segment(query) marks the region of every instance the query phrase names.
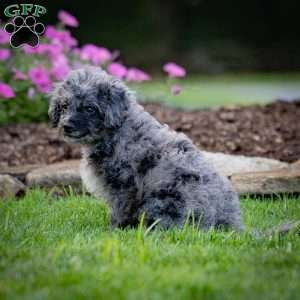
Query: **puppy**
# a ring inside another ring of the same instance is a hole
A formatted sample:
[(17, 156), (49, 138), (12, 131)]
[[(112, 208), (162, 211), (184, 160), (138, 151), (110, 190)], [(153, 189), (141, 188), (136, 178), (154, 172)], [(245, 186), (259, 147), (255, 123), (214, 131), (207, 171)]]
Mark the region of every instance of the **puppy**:
[(111, 208), (111, 222), (113, 226), (124, 227), (137, 225), (143, 214), (146, 227), (156, 222), (163, 229), (182, 226), (188, 218), (192, 218), (199, 228), (206, 229), (213, 227), (230, 227), (240, 231), (242, 227), (238, 196), (227, 179), (217, 174), (213, 167), (206, 161), (201, 153), (184, 134), (174, 132), (166, 125), (162, 125), (136, 102), (134, 95), (121, 81), (94, 67), (88, 67), (83, 69), (72, 71), (62, 83), (58, 84), (52, 92), (49, 110), (49, 116), (54, 126), (60, 129), (67, 141), (81, 144), (83, 157), (81, 163), (81, 174), (83, 182), (89, 192), (106, 200)]

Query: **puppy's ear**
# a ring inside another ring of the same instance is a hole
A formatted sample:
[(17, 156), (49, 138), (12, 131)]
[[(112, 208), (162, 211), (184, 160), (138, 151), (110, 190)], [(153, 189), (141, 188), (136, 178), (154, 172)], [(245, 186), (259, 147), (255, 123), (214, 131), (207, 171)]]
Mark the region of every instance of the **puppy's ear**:
[(60, 119), (60, 109), (58, 103), (53, 103), (57, 101), (51, 101), (48, 112), (48, 115), (51, 122), (52, 127), (55, 128), (57, 127)]
[[(125, 114), (128, 108), (128, 96), (126, 91), (124, 88), (120, 87), (111, 86), (106, 90), (105, 101), (106, 105), (105, 109), (104, 126), (107, 128), (115, 128), (120, 127)], [(99, 98), (103, 98), (103, 92), (99, 90)]]
[(49, 95), (50, 100), (49, 104), (48, 115), (51, 122), (53, 128), (56, 128), (58, 125), (60, 118), (61, 113), (61, 109), (59, 103), (59, 88), (57, 87), (55, 87), (51, 93)]

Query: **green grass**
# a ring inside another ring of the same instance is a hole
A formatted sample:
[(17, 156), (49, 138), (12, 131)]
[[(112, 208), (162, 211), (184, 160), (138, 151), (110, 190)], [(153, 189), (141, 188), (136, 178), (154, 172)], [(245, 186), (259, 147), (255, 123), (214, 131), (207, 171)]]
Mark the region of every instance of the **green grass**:
[[(262, 230), (289, 221), (300, 220), (300, 197), (275, 197), (271, 199), (260, 200), (242, 197), (241, 204), (247, 232), (241, 234), (217, 231), (199, 232), (189, 225), (181, 230), (172, 230), (165, 232), (154, 231), (150, 232), (142, 228), (127, 230), (110, 230), (109, 225), (109, 213), (106, 205), (90, 197), (71, 195), (57, 199), (50, 193), (38, 190), (32, 190), (27, 193), (22, 200), (0, 201), (0, 299), (64, 299), (181, 299), (298, 299), (300, 291), (300, 238), (292, 234), (284, 237), (274, 236), (258, 239), (250, 233), (254, 229)], [(233, 104), (265, 103), (282, 95), (291, 98), (295, 98), (300, 95), (300, 75), (291, 75), (256, 75), (204, 77), (205, 76), (190, 77), (183, 82), (184, 90), (178, 97), (171, 97), (163, 83), (155, 81), (137, 87), (138, 94), (151, 99), (159, 100), (163, 99), (168, 103), (188, 107), (204, 107)]]
[(49, 193), (37, 190), (31, 190), (20, 201), (0, 201), (0, 299), (167, 299), (299, 299), (300, 287), (300, 238), (292, 234), (284, 237), (274, 236), (263, 239), (256, 239), (249, 233), (254, 227), (260, 230), (289, 221), (300, 220), (300, 197), (279, 197), (272, 199), (259, 200), (245, 197), (241, 199), (242, 210), (246, 226), (246, 233), (238, 234), (231, 232), (211, 231), (204, 233), (187, 226), (183, 229), (164, 232), (156, 231), (149, 232), (141, 227), (135, 230), (110, 230), (108, 225), (109, 213), (105, 204), (87, 196), (70, 195), (57, 199)]
[(293, 99), (300, 98), (300, 74), (286, 74), (282, 73), (268, 74), (257, 74), (230, 74), (215, 76), (197, 76), (191, 75), (179, 83), (184, 87), (182, 93), (177, 96), (172, 96), (169, 91), (163, 79), (150, 81), (133, 87), (137, 92), (139, 96), (148, 100), (163, 100), (168, 103), (180, 106), (193, 108), (198, 107), (212, 107), (224, 105), (247, 105), (255, 103), (266, 103), (280, 98), (289, 99)]

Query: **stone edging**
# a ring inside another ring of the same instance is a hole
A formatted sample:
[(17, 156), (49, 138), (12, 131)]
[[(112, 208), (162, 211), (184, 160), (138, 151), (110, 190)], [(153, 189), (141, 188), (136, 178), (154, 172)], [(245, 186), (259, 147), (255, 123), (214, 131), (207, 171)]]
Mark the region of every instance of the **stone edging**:
[[(245, 194), (253, 194), (266, 195), (282, 193), (300, 193), (300, 161), (293, 164), (289, 164), (267, 158), (238, 156), (216, 153), (202, 152), (205, 156), (215, 167), (221, 174), (228, 177), (232, 182), (235, 188), (240, 195)], [(0, 170), (0, 198), (12, 197), (23, 193), (27, 188), (36, 187), (44, 187), (49, 188), (57, 186), (71, 186), (77, 188), (81, 186), (81, 180), (79, 172), (79, 160), (71, 160), (49, 165), (36, 165), (8, 168)]]

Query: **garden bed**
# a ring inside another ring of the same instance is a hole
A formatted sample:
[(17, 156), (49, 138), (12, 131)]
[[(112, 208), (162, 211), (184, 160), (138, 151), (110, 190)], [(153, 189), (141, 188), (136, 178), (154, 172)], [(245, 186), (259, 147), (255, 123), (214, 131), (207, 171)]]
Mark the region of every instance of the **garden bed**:
[[(300, 159), (300, 101), (294, 102), (284, 102), (278, 101), (264, 106), (257, 105), (244, 107), (223, 108), (212, 110), (194, 110), (188, 111), (155, 103), (148, 103), (144, 105), (146, 110), (152, 114), (160, 121), (167, 124), (172, 128), (188, 135), (196, 145), (205, 150), (215, 152), (222, 152), (232, 154), (241, 154), (251, 156), (260, 156), (290, 162)], [(30, 164), (52, 163), (80, 157), (80, 147), (66, 144), (58, 134), (57, 130), (44, 123), (38, 124), (25, 124), (9, 125), (0, 127), (0, 167)]]

